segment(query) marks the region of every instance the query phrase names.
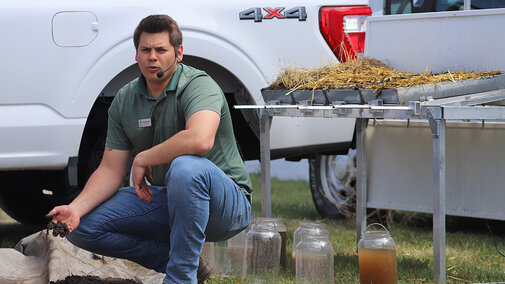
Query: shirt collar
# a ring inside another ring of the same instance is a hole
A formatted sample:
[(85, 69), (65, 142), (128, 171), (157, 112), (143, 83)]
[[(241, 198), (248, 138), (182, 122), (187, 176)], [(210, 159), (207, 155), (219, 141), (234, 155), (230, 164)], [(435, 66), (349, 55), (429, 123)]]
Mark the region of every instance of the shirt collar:
[[(182, 71), (182, 67), (181, 64), (178, 64), (177, 68), (171, 79), (168, 84), (161, 96), (165, 96), (167, 92), (174, 91), (176, 90)], [(135, 94), (139, 94), (144, 96), (145, 97), (150, 98), (149, 93), (148, 95), (146, 80), (142, 73), (141, 73), (137, 84), (135, 88)]]

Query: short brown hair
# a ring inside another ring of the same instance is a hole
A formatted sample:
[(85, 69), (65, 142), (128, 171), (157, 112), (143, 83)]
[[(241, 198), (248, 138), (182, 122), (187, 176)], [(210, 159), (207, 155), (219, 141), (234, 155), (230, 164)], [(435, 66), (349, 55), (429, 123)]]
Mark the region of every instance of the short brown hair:
[(182, 43), (182, 33), (177, 23), (174, 19), (167, 15), (163, 14), (159, 14), (157, 15), (151, 15), (146, 17), (140, 21), (134, 32), (133, 40), (134, 40), (135, 49), (137, 50), (138, 48), (141, 32), (151, 33), (157, 33), (167, 31), (169, 34), (169, 38), (170, 42), (176, 50)]

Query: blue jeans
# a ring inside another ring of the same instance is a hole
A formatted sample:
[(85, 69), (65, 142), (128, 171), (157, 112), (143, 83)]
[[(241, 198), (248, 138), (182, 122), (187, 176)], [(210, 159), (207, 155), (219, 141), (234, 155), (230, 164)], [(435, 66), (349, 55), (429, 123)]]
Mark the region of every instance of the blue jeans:
[(165, 179), (165, 186), (150, 186), (153, 193), (152, 203), (148, 204), (137, 197), (132, 187), (120, 188), (116, 194), (82, 218), (77, 229), (66, 237), (69, 241), (80, 248), (103, 255), (131, 260), (145, 267), (166, 273), (164, 283), (197, 283), (196, 274), (199, 262), (199, 256), (205, 241), (217, 242), (230, 238), (247, 227), (250, 221), (250, 204), (240, 188), (222, 170), (205, 158), (194, 156), (180, 156), (173, 161)]

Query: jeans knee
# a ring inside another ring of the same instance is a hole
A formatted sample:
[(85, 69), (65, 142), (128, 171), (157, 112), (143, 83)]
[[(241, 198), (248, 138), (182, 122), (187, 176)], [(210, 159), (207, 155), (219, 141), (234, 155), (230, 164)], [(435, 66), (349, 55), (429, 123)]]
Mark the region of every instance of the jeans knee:
[(172, 161), (170, 168), (165, 177), (165, 184), (167, 188), (167, 197), (171, 200), (180, 200), (182, 203), (185, 200), (194, 200), (193, 197), (197, 196), (206, 199), (208, 195), (208, 178), (206, 174), (207, 163), (212, 163), (203, 157), (187, 155), (177, 157), (177, 158)]
[(182, 183), (180, 182), (186, 183), (190, 182), (196, 176), (200, 175), (203, 168), (203, 164), (208, 160), (204, 159), (206, 158), (189, 155), (185, 155), (177, 157), (173, 160), (169, 169), (165, 177), (165, 185), (169, 186), (168, 185), (173, 182)]
[(90, 235), (82, 231), (78, 228), (71, 233), (66, 236), (66, 238), (69, 242), (78, 247), (86, 249), (85, 248), (87, 247), (86, 244), (89, 243), (89, 239)]
[(91, 229), (86, 222), (86, 218), (84, 217), (83, 217), (79, 225), (73, 232), (66, 236), (67, 240), (71, 243), (78, 247), (86, 249), (89, 246), (87, 245), (94, 242), (103, 234), (95, 230), (91, 230)]

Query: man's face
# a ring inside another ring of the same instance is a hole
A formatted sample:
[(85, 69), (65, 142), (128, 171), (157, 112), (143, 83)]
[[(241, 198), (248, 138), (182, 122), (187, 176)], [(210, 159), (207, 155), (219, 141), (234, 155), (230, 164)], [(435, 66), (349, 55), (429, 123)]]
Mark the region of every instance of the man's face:
[[(140, 35), (139, 44), (136, 53), (136, 60), (142, 73), (148, 82), (156, 82), (158, 83), (169, 80), (177, 68), (177, 64), (173, 64), (175, 59), (176, 61), (174, 48), (169, 41), (169, 33), (167, 31), (159, 33), (148, 33), (144, 32)], [(157, 77), (158, 72), (167, 70), (170, 66), (170, 70), (164, 72), (162, 79)]]

